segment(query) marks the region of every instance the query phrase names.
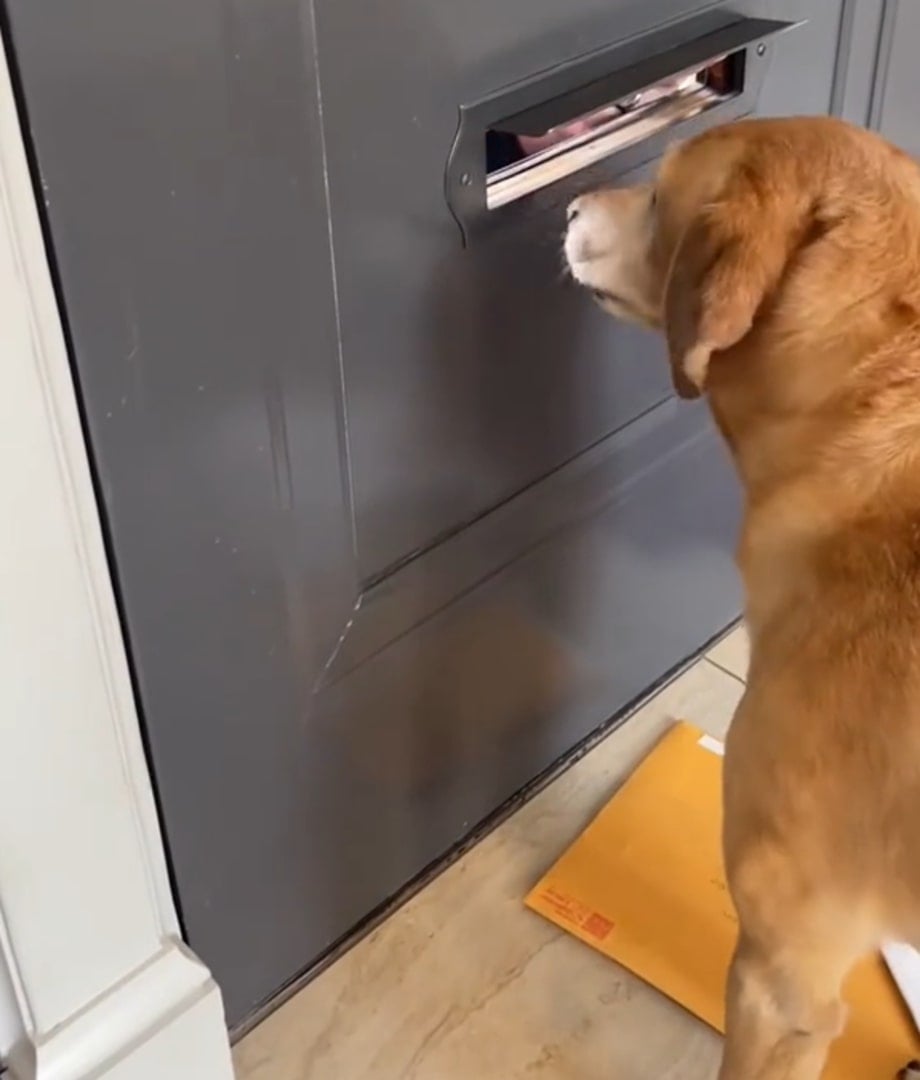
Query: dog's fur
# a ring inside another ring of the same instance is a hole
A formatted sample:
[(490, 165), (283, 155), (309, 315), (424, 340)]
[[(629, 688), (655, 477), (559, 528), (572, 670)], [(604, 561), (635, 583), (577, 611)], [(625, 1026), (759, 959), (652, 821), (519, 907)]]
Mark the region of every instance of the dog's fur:
[(821, 1074), (829, 1045), (842, 1028), (841, 981), (856, 960), (890, 937), (920, 943), (920, 171), (909, 158), (874, 135), (836, 121), (818, 118), (745, 121), (708, 132), (666, 155), (654, 186), (584, 195), (571, 206), (565, 252), (573, 275), (614, 315), (634, 318), (665, 331), (676, 389), (684, 397), (704, 392), (736, 461), (745, 491), (745, 517), (738, 551), (752, 651), (747, 689), (731, 727), (726, 747), (724, 848), (727, 874), (740, 921), (740, 939), (729, 982), (722, 1080), (814, 1080)]

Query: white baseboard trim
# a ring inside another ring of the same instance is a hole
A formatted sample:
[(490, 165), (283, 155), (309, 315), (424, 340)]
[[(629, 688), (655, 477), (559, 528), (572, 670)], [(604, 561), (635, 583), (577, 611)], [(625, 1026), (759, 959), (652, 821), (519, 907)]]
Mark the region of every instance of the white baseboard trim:
[(179, 942), (169, 942), (159, 954), (64, 1024), (34, 1043), (24, 1038), (13, 1048), (9, 1060), (9, 1080), (149, 1080), (154, 1077), (172, 1080), (169, 1072), (181, 1068), (181, 1076), (196, 1080), (225, 1080), (232, 1075), (229, 1046), (226, 1038), (220, 994), (207, 969)]

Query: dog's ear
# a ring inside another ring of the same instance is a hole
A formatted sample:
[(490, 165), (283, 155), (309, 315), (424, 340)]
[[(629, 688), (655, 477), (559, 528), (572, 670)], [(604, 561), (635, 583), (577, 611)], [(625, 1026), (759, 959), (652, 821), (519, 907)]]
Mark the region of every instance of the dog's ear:
[(778, 286), (789, 261), (802, 239), (806, 212), (801, 193), (787, 188), (774, 177), (763, 177), (742, 165), (728, 181), (725, 189), (719, 197), (701, 209), (680, 240), (670, 268), (664, 297), (664, 321), (675, 389), (681, 398), (697, 397), (703, 391), (712, 354), (736, 346), (749, 332), (762, 304)]

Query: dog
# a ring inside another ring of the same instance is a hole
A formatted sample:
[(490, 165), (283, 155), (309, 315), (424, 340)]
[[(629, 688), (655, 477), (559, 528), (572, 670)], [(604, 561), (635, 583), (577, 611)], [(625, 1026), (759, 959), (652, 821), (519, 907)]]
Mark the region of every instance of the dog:
[(739, 919), (739, 938), (728, 982), (721, 1080), (817, 1080), (845, 1019), (840, 984), (856, 961), (890, 939), (920, 943), (920, 172), (912, 159), (875, 135), (831, 118), (750, 119), (713, 129), (666, 152), (654, 183), (623, 190), (601, 190), (578, 197), (569, 207), (564, 251), (571, 274), (610, 313), (663, 331), (676, 391), (684, 399), (704, 394), (736, 464), (744, 492), (744, 517), (736, 557), (743, 578), (751, 654), (748, 684), (729, 731), (725, 756), (723, 845), (727, 878)]

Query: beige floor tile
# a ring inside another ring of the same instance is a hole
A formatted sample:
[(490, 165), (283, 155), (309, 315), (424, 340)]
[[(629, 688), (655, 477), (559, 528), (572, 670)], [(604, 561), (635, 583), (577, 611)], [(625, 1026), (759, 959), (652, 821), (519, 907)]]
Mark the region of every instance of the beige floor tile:
[(668, 687), (648, 705), (343, 958), (256, 1029), (234, 1051), (239, 1080), (558, 1080), (694, 1080), (711, 1077), (719, 1043), (712, 1033), (617, 966), (524, 909), (522, 899), (533, 883), (584, 827), (674, 718), (685, 718), (722, 737), (743, 687), (736, 679), (704, 660)]
[(710, 650), (708, 657), (711, 661), (729, 673), (741, 679), (746, 679), (749, 661), (749, 640), (745, 626), (739, 626), (722, 639), (719, 643)]

